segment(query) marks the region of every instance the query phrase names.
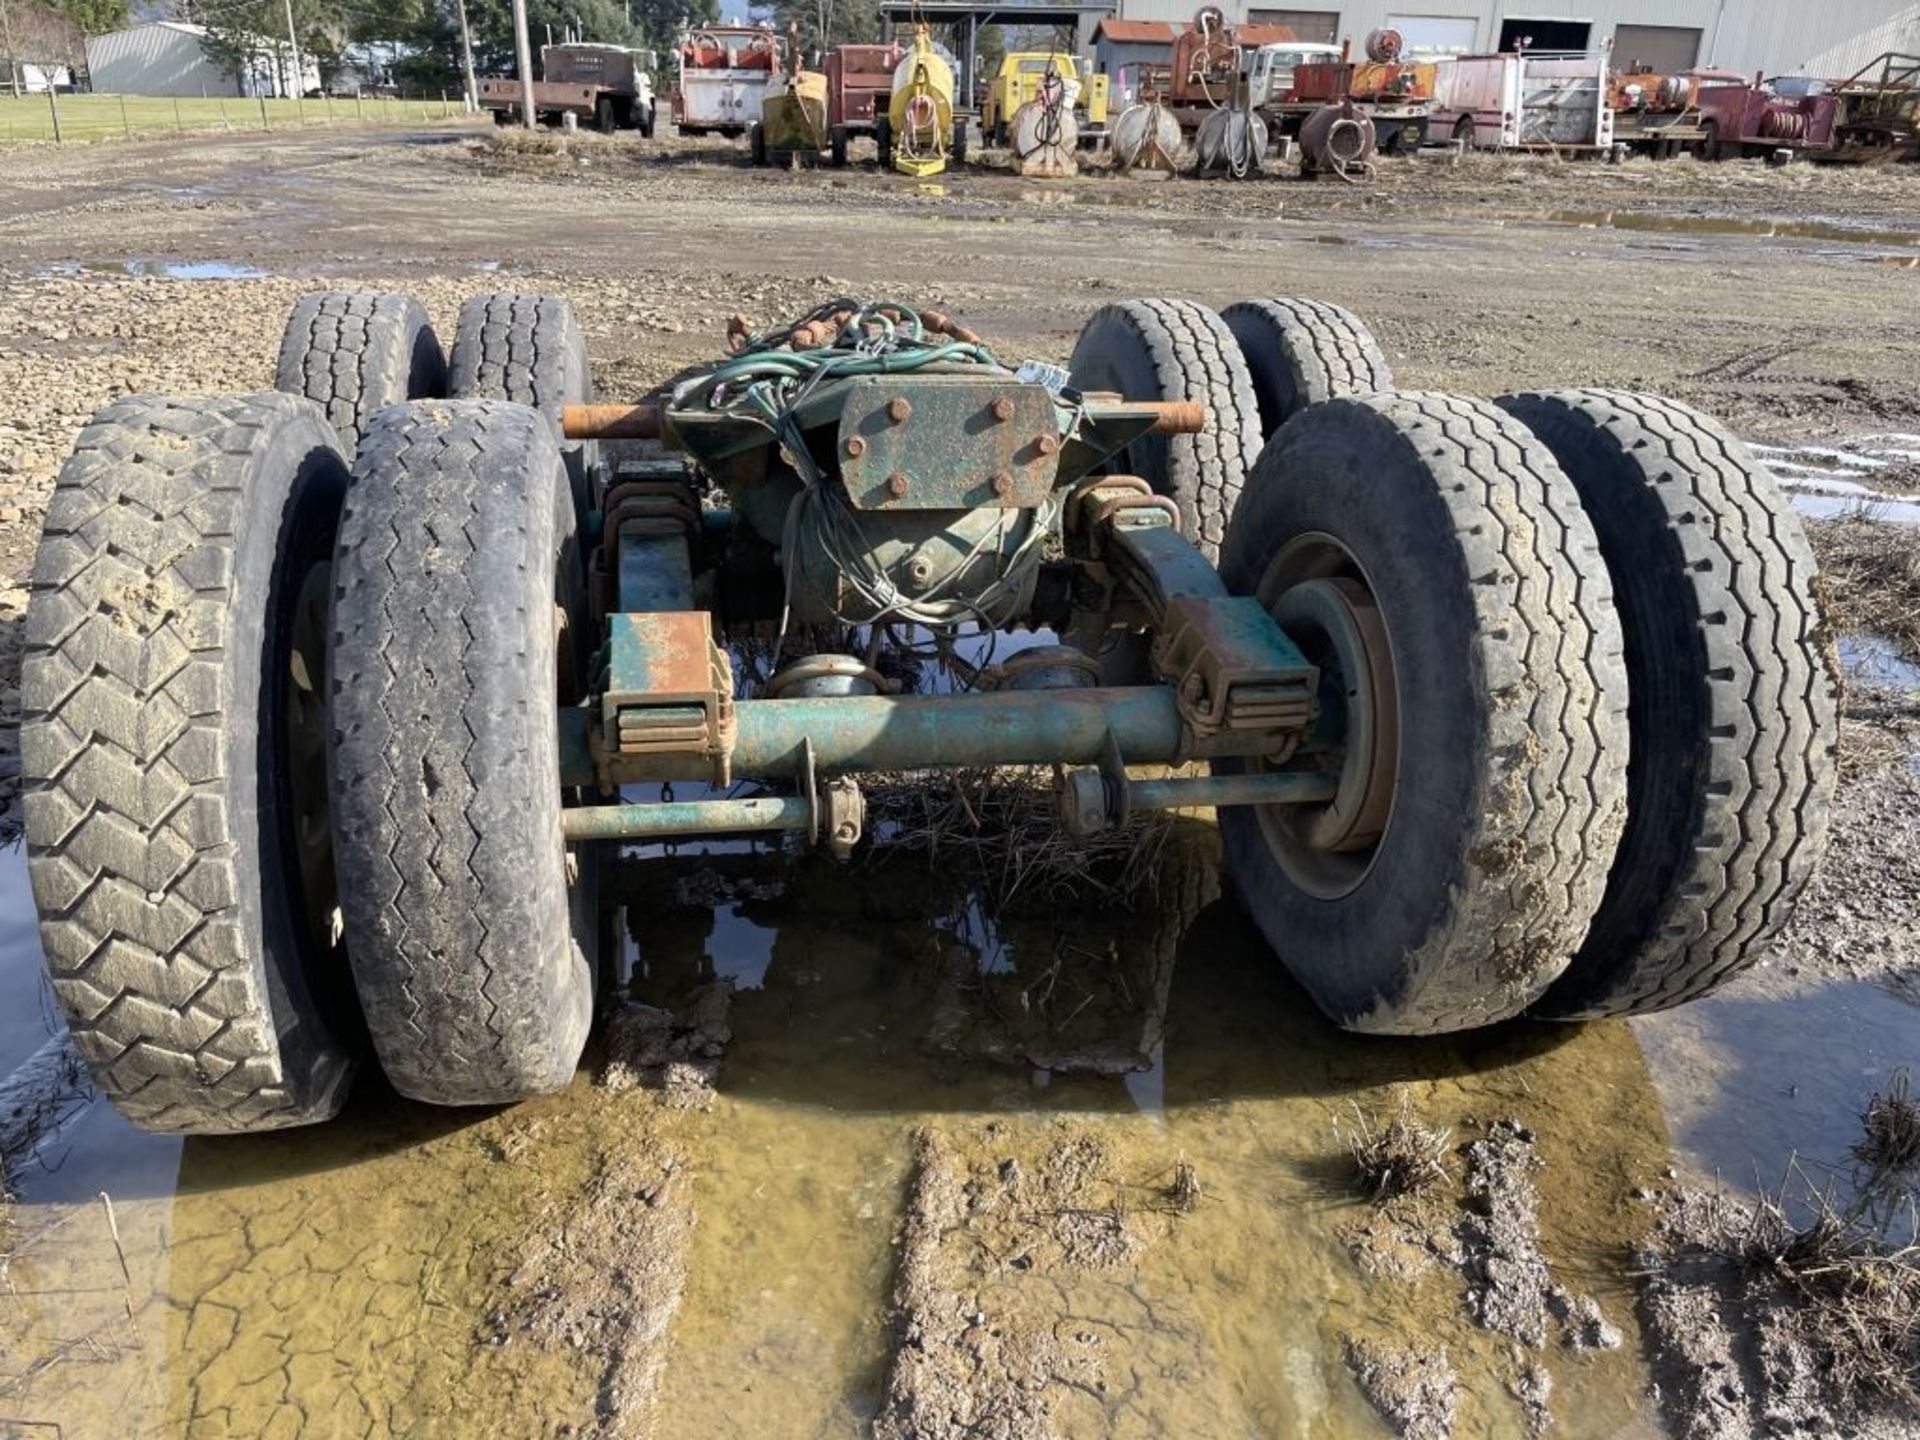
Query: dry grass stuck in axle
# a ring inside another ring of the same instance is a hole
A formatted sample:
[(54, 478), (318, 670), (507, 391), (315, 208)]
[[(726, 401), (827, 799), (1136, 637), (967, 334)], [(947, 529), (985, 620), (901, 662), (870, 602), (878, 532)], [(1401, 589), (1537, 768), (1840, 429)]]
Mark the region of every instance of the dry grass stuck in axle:
[(1018, 901), (1055, 902), (1096, 898), (1130, 905), (1152, 881), (1175, 812), (1135, 812), (1124, 825), (1084, 839), (1068, 834), (1055, 819), (1051, 771), (1043, 767), (1004, 767), (939, 773), (913, 772), (863, 777), (875, 861), (904, 853), (924, 857), (932, 869), (980, 884), (999, 907)]

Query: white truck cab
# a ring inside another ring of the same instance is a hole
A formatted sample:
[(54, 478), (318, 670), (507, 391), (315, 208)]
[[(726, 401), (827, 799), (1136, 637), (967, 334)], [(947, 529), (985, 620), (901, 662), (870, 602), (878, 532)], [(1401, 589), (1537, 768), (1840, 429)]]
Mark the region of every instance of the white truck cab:
[(1281, 42), (1259, 46), (1243, 58), (1243, 72), (1247, 80), (1251, 105), (1256, 108), (1287, 103), (1292, 97), (1295, 67), (1302, 65), (1340, 61), (1343, 55), (1339, 45), (1301, 42)]

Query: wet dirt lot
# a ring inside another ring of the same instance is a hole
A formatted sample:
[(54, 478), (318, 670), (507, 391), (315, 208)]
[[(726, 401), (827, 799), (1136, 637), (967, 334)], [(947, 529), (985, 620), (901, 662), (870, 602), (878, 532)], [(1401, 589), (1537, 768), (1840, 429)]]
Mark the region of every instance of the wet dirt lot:
[[(1911, 756), (1913, 656), (1860, 636), (1842, 647), (1883, 699), (1855, 711), (1835, 855), (1781, 953), (1720, 996), (1666, 1016), (1570, 1029), (1525, 1025), (1433, 1042), (1357, 1040), (1320, 1023), (1223, 892), (1210, 825), (1180, 821), (1133, 904), (994, 908), (981, 889), (911, 858), (851, 870), (729, 847), (621, 861), (634, 998), (659, 1010), (597, 1044), (570, 1093), (498, 1113), (445, 1113), (403, 1103), (368, 1078), (339, 1124), (240, 1141), (144, 1137), (87, 1097), (44, 1014), (21, 855), (0, 849), (0, 1072), (15, 1194), (0, 1307), (0, 1436), (81, 1435), (1380, 1435), (1388, 1424), (1354, 1376), (1411, 1345), (1445, 1357), (1405, 1433), (1520, 1434), (1551, 1414), (1557, 1435), (1666, 1434), (1654, 1389), (1670, 1359), (1645, 1339), (1634, 1248), (1650, 1224), (1645, 1196), (1677, 1180), (1774, 1183), (1790, 1162), (1842, 1167), (1867, 1096), (1920, 1056), (1920, 803)], [(750, 173), (719, 148), (581, 144), (567, 155), (485, 148), (477, 131), (6, 152), (0, 192), (0, 783), (16, 773), (18, 616), (40, 508), (74, 429), (112, 393), (264, 387), (285, 312), (300, 289), (352, 282), (415, 290), (447, 333), (461, 297), (505, 285), (567, 294), (583, 313), (603, 395), (634, 394), (713, 350), (731, 312), (771, 321), (837, 292), (891, 295), (953, 311), (1007, 354), (1064, 360), (1086, 315), (1110, 298), (1306, 294), (1347, 303), (1375, 326), (1403, 385), (1491, 393), (1528, 385), (1608, 384), (1669, 392), (1729, 420), (1819, 504), (1900, 511), (1918, 489), (1920, 175), (1731, 167), (1393, 164), (1375, 188), (952, 177), (925, 186), (871, 173)], [(1402, 1100), (1452, 1136), (1454, 1174), (1420, 1223), (1386, 1226), (1350, 1185), (1341, 1134)], [(1591, 1301), (1619, 1344), (1578, 1344), (1574, 1325), (1487, 1324), (1497, 1278), (1538, 1264), (1554, 1288)], [(1488, 1236), (1468, 1191), (1476, 1143), (1528, 1152), (1538, 1239)]]

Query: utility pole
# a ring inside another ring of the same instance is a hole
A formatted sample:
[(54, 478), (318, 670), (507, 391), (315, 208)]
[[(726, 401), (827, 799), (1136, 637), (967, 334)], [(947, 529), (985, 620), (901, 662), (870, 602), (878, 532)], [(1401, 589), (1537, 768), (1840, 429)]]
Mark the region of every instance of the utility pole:
[(0, 0), (0, 37), (4, 42), (5, 56), (13, 98), (19, 99), (23, 93), (18, 59), (14, 49), (10, 18), (10, 11), (7, 0)]
[(465, 0), (455, 0), (460, 33), (466, 110), (470, 113), (478, 109), (477, 91), (468, 15)]
[(296, 113), (300, 110), (299, 102), (304, 90), (302, 68), (302, 59), (295, 29), (292, 0), (284, 0), (284, 5), (292, 64), (292, 83), (289, 92), (296, 100)]
[(524, 127), (530, 131), (538, 128), (534, 104), (534, 86), (526, 0), (513, 0), (513, 14), (515, 30), (516, 58), (521, 89)]

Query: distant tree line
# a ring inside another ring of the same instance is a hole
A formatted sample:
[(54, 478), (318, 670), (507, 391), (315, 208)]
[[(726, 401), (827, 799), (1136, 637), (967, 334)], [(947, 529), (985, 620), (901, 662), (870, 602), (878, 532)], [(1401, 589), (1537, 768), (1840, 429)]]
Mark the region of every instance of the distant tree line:
[[(317, 66), (321, 85), (331, 88), (348, 72), (411, 92), (459, 91), (462, 85), (459, 0), (292, 0), (293, 33), (304, 59)], [(527, 0), (533, 48), (571, 34), (584, 41), (652, 49), (661, 66), (684, 23), (711, 23), (719, 18), (719, 0)], [(286, 0), (172, 0), (157, 7), (143, 6), (141, 19), (173, 19), (206, 27), (203, 49), (217, 66), (234, 76), (265, 71), (283, 84), (293, 83)], [(85, 39), (132, 24), (128, 0), (0, 0), (0, 62), (68, 67), (77, 79), (85, 69)], [(515, 59), (511, 0), (464, 0), (478, 75), (510, 73)], [(842, 3), (871, 4), (874, 0), (838, 0)]]

